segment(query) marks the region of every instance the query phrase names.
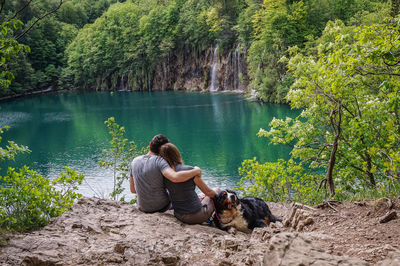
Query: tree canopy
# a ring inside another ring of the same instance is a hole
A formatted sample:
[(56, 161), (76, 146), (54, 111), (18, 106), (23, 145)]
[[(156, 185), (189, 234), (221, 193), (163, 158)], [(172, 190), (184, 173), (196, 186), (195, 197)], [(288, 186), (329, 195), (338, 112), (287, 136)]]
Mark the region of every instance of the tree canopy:
[(147, 0), (143, 1), (133, 0), (124, 1), (110, 0), (73, 0), (69, 1), (41, 0), (23, 1), (9, 0), (2, 6), (4, 17), (1, 22), (5, 23), (17, 12), (15, 19), (22, 22), (23, 28), (10, 29), (2, 39), (14, 39), (39, 18), (63, 3), (58, 10), (37, 23), (19, 42), (26, 50), (19, 50), (4, 67), (3, 80), (7, 77), (15, 77), (13, 84), (3, 83), (0, 91), (1, 95), (19, 94), (27, 91), (47, 89), (114, 89), (118, 79), (128, 80), (130, 89), (151, 90), (155, 68), (159, 63), (168, 62), (171, 55), (179, 53), (191, 53), (196, 56), (208, 49), (217, 45), (222, 53), (239, 46), (243, 54), (247, 54), (248, 72), (250, 83), (248, 89), (257, 92), (259, 98), (271, 102), (287, 102), (286, 95), (295, 79), (293, 75), (287, 72), (287, 62), (279, 60), (288, 55), (290, 47), (297, 46), (302, 54), (316, 53), (316, 44), (331, 41), (321, 37), (326, 24), (330, 21), (341, 20), (345, 26), (371, 25), (390, 15), (398, 12), (395, 2), (384, 0), (281, 0), (277, 1), (241, 0), (199, 0)]

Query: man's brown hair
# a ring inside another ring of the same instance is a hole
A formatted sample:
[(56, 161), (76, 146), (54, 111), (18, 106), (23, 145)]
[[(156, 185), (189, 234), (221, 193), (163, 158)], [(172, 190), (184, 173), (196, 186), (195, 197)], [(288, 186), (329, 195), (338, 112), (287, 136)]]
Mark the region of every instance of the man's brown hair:
[(168, 143), (169, 143), (169, 139), (165, 136), (161, 134), (157, 134), (159, 135), (154, 136), (150, 143), (150, 151), (156, 154), (159, 154), (160, 150), (160, 148), (163, 144)]

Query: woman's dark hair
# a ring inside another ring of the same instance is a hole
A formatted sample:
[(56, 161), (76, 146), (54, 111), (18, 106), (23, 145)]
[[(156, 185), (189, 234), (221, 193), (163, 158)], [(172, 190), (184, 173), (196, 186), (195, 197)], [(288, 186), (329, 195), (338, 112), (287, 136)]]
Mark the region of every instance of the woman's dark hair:
[(165, 136), (161, 134), (157, 134), (159, 135), (154, 136), (150, 143), (150, 151), (156, 154), (159, 154), (160, 150), (160, 148), (163, 144), (168, 143), (169, 143), (169, 139)]
[(160, 156), (164, 158), (169, 164), (171, 167), (175, 169), (176, 165), (179, 164), (183, 164), (182, 158), (180, 153), (176, 146), (174, 144), (170, 143), (166, 143), (160, 147)]

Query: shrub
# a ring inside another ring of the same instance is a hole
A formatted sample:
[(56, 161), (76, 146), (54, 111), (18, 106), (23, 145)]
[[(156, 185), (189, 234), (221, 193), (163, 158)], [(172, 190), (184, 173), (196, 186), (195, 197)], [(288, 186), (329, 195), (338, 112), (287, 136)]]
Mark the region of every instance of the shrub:
[[(51, 181), (51, 180), (40, 175), (35, 171), (26, 166), (17, 171), (13, 168), (9, 168), (5, 177), (0, 176), (0, 229), (5, 229), (11, 231), (25, 231), (35, 229), (45, 225), (49, 222), (50, 218), (55, 217), (60, 215), (71, 207), (75, 199), (79, 198), (81, 195), (75, 192), (78, 185), (82, 183), (84, 176), (67, 167), (65, 172), (61, 173), (59, 177)], [(0, 161), (13, 160), (18, 153), (29, 152), (28, 147), (18, 145), (12, 141), (8, 141), (6, 148), (0, 147)], [(4, 132), (10, 128), (6, 127), (0, 127), (0, 143)]]
[(325, 196), (325, 191), (321, 190), (316, 190), (315, 187), (318, 186), (318, 182), (321, 178), (317, 173), (313, 173), (291, 159), (287, 161), (280, 159), (276, 162), (267, 162), (261, 165), (254, 157), (253, 159), (244, 161), (239, 169), (239, 173), (242, 177), (238, 184), (240, 189), (244, 195), (258, 197), (268, 201), (296, 201), (311, 204), (318, 202)]
[(50, 218), (56, 217), (60, 215), (71, 207), (75, 199), (79, 198), (81, 195), (75, 192), (82, 181), (84, 176), (67, 167), (65, 172), (61, 173), (56, 179), (51, 180), (40, 175), (35, 171), (26, 166), (17, 171), (13, 168), (9, 168), (6, 176), (0, 178), (0, 182), (5, 184), (0, 190), (0, 227), (12, 231), (26, 231), (35, 229), (44, 226), (49, 222)]

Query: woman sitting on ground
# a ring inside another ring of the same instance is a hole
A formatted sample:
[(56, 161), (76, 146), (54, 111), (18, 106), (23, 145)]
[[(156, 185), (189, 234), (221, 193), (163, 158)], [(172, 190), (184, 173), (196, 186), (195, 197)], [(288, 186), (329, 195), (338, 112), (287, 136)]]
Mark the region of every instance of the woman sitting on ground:
[[(174, 214), (177, 219), (188, 224), (200, 224), (207, 221), (211, 216), (214, 210), (211, 199), (220, 191), (218, 188), (214, 190), (208, 187), (201, 178), (201, 176), (195, 176), (194, 178), (184, 182), (178, 183), (174, 183), (165, 178), (164, 179), (164, 183), (169, 192), (169, 193), (174, 210)], [(159, 155), (164, 158), (175, 171), (189, 170), (193, 168), (192, 166), (184, 165), (183, 164), (182, 158), (180, 153), (176, 146), (171, 143), (167, 143), (161, 146)], [(196, 184), (205, 195), (200, 196), (195, 192)]]

